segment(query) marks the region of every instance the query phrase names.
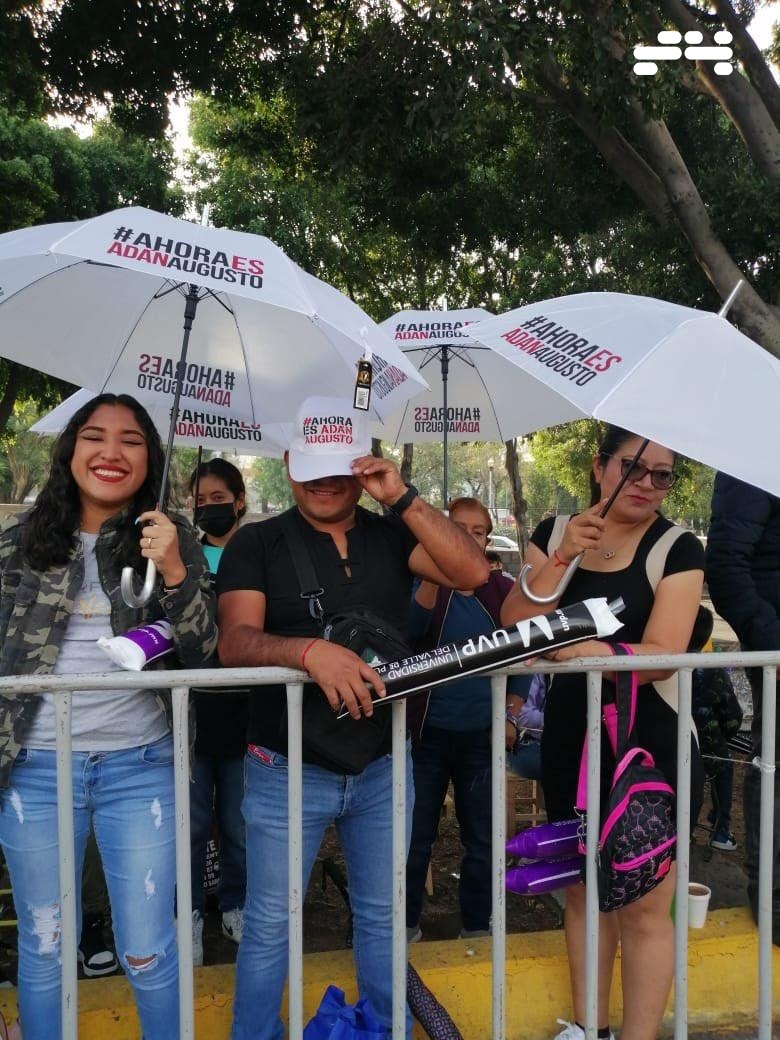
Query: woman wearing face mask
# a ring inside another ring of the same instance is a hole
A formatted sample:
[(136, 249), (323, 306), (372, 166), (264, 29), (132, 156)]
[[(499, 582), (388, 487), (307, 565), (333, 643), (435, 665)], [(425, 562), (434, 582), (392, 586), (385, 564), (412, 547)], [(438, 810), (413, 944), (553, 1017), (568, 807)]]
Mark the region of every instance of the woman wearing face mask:
[[(203, 964), (203, 932), (205, 908), (204, 872), (213, 811), (216, 817), (219, 836), (220, 875), (218, 897), (223, 934), (238, 944), (242, 935), (246, 879), (244, 822), (241, 813), (243, 790), (243, 764), (248, 716), (247, 690), (220, 689), (216, 690), (193, 690), (196, 719), (196, 738), (192, 785), (190, 789), (193, 928), (193, 960), (196, 967)], [(195, 525), (204, 532), (201, 544), (210, 571), (215, 575), (224, 548), (238, 529), (240, 521), (246, 512), (246, 491), (242, 475), (235, 466), (220, 457), (201, 465), (191, 476), (190, 487), (193, 494), (197, 493), (194, 514)]]

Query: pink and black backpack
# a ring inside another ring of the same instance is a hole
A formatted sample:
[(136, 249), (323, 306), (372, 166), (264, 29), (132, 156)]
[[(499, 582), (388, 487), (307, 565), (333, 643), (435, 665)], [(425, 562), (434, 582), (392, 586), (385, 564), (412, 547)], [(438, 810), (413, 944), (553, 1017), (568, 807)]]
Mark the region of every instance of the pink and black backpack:
[[(676, 847), (675, 792), (662, 772), (656, 768), (653, 756), (632, 739), (636, 710), (638, 681), (636, 672), (616, 672), (616, 703), (603, 705), (603, 721), (615, 755), (616, 765), (607, 800), (602, 810), (597, 867), (600, 911), (607, 912), (621, 908), (650, 892), (667, 876), (674, 860)], [(587, 774), (587, 741), (581, 759), (576, 808), (583, 822), (579, 851), (585, 854), (585, 822)], [(617, 654), (632, 654), (631, 650), (622, 643), (613, 648)]]

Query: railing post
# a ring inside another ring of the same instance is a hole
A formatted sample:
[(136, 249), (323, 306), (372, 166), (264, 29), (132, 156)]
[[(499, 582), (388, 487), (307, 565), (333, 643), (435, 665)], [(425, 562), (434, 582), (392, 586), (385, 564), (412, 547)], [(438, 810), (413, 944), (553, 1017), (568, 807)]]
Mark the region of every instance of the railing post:
[[(299, 682), (286, 683), (288, 719), (288, 886), (289, 916), (288, 995), (289, 1037), (299, 1037), (303, 1036), (303, 903), (305, 894), (303, 888), (302, 831), (302, 712), (303, 684)], [(261, 1008), (257, 1013), (264, 1013)]]
[(402, 700), (392, 704), (392, 841), (393, 892), (392, 909), (392, 1040), (404, 1040), (406, 1033), (407, 952), (406, 933), (406, 863), (408, 851), (407, 845), (406, 810), (406, 701)]
[(588, 671), (587, 676), (587, 806), (586, 851), (585, 976), (585, 1028), (586, 1040), (596, 1040), (598, 1023), (599, 914), (598, 885), (596, 871), (598, 851), (600, 812), (601, 713), (601, 698), (602, 672)]
[(194, 1040), (194, 991), (192, 935), (192, 897), (191, 874), (190, 819), (190, 794), (189, 723), (188, 719), (189, 687), (176, 686), (172, 688), (175, 818), (176, 899), (177, 911), (177, 931), (179, 970), (179, 1040)]
[(506, 695), (507, 675), (491, 676), (492, 711), (491, 769), (492, 785), (492, 815), (491, 828), (492, 852), (492, 1040), (504, 1040), (506, 1029), (505, 978), (506, 942), (505, 839), (506, 801), (506, 756), (505, 752), (506, 712)]
[(772, 666), (763, 667), (761, 755), (759, 877), (758, 906), (759, 942), (759, 1040), (772, 1040), (773, 975), (773, 910), (772, 905), (775, 795), (776, 769), (775, 763), (776, 721), (776, 668)]
[(59, 872), (61, 928), (60, 946), (62, 975), (61, 990), (62, 1040), (78, 1040), (77, 957), (75, 867), (72, 762), (72, 691), (66, 690), (54, 695), (56, 735), (56, 760)]
[(691, 743), (692, 673), (690, 669), (681, 669), (678, 674), (677, 765), (677, 789), (676, 794), (677, 816), (676, 879), (674, 935), (675, 980), (674, 999), (675, 1040), (688, 1040), (688, 893), (690, 860), (691, 754)]

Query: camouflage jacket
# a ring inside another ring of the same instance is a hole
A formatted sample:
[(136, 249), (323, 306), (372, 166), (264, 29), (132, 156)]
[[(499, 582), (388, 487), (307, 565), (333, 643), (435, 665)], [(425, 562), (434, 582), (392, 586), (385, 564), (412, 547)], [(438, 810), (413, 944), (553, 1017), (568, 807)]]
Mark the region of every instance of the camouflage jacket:
[[(0, 527), (0, 676), (50, 673), (53, 669), (84, 574), (83, 549), (79, 546), (66, 564), (54, 566), (43, 572), (34, 570), (22, 555), (23, 530), (29, 514), (23, 513), (9, 519)], [(159, 579), (156, 592), (144, 609), (129, 608), (122, 599), (119, 586), (124, 561), (120, 559), (117, 544), (117, 516), (102, 525), (95, 550), (102, 585), (111, 603), (110, 622), (115, 636), (137, 625), (167, 617), (173, 628), (176, 653), (155, 663), (162, 668), (192, 668), (204, 665), (217, 647), (216, 605), (202, 550), (190, 525), (183, 517), (171, 516), (178, 529), (180, 554), (188, 573), (181, 586), (165, 594)], [(0, 696), (0, 787), (5, 787), (28, 728), (41, 703), (38, 694), (4, 694)], [(170, 726), (172, 722), (171, 695), (167, 689), (156, 694)]]

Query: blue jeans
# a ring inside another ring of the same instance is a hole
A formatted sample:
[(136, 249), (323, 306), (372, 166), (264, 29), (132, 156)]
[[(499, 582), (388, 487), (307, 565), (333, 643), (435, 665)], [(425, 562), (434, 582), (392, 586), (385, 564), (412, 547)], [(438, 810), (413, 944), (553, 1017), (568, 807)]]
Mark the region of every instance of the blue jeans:
[[(326, 828), (334, 822), (345, 855), (354, 928), (354, 955), (360, 997), (367, 997), (383, 1024), (390, 1028), (392, 1017), (392, 765), (390, 756), (381, 757), (356, 776), (340, 775), (306, 763), (303, 767), (303, 879), (305, 888)], [(242, 941), (238, 952), (232, 1040), (281, 1040), (285, 1032), (279, 1013), (288, 967), (288, 758), (272, 750), (260, 749), (260, 756), (248, 752), (245, 761), (245, 793), (243, 805), (247, 845), (247, 893)], [(413, 800), (410, 759), (407, 753), (407, 841)], [(411, 1037), (411, 1017), (407, 1009), (407, 1035)]]
[(196, 754), (193, 765), (193, 782), (190, 786), (190, 801), (192, 905), (202, 916), (205, 910), (204, 877), (207, 845), (211, 828), (212, 814), (215, 813), (219, 835), (219, 879), (218, 902), (220, 911), (224, 912), (244, 907), (246, 886), (245, 828), (241, 810), (244, 779), (244, 760), (242, 756), (228, 759)]
[(460, 874), (459, 893), (462, 924), (465, 931), (487, 930), (490, 924), (491, 910), (491, 752), (489, 731), (450, 731), (426, 725), (413, 753), (415, 796), (412, 836), (407, 865), (407, 927), (416, 927), (420, 919), (423, 892), (432, 846), (438, 831), (441, 810), (450, 780), (453, 784), (456, 815), (464, 848)]
[(536, 780), (541, 780), (541, 740), (530, 739), (524, 743), (517, 743), (512, 751), (507, 753), (506, 760), (507, 766), (512, 772), (521, 777)]
[[(179, 1040), (178, 965), (174, 917), (175, 858), (175, 830), (172, 739), (169, 735), (150, 745), (109, 752), (75, 752), (72, 756), (76, 869), (77, 937), (81, 926), (81, 874), (87, 837), (92, 824), (103, 864), (111, 904), (116, 950), (133, 988), (144, 1040)], [(18, 922), (19, 972), (19, 1009), (25, 1040), (54, 1040), (61, 1035), (61, 948), (55, 751), (28, 749), (22, 751), (12, 770), (9, 787), (0, 794), (0, 841), (9, 867)]]

